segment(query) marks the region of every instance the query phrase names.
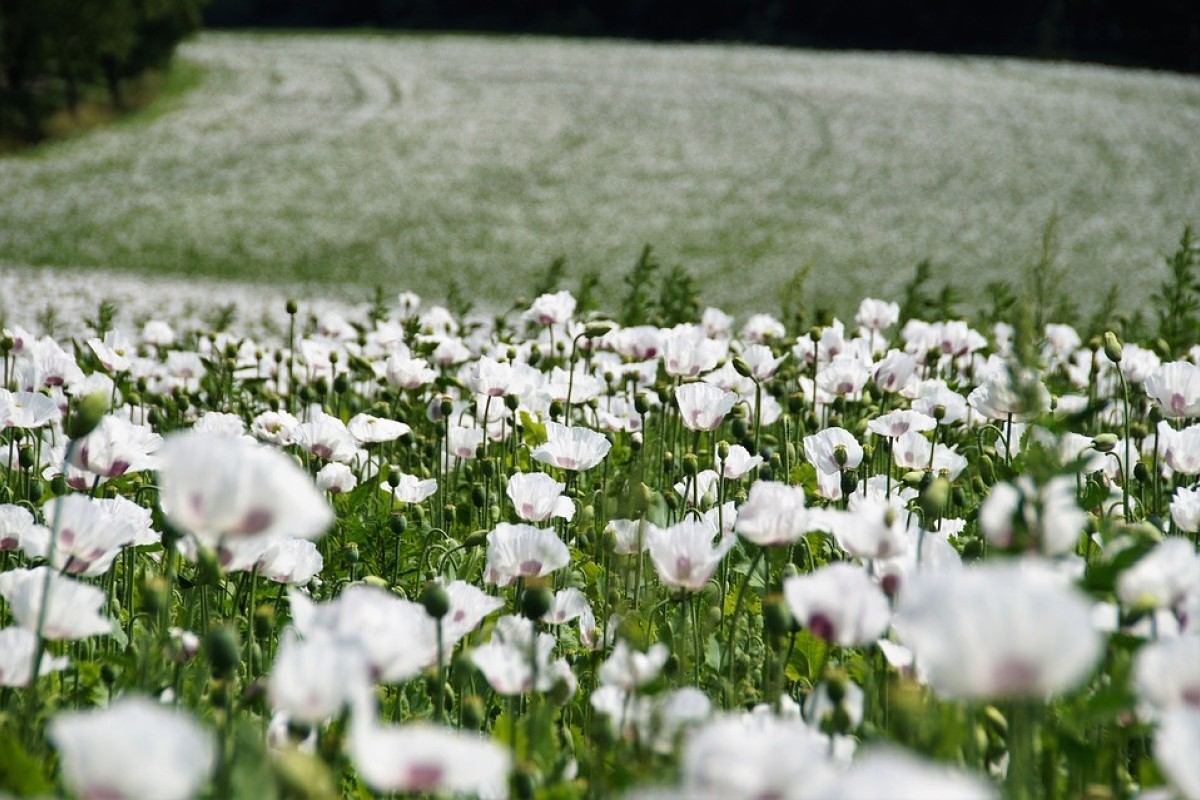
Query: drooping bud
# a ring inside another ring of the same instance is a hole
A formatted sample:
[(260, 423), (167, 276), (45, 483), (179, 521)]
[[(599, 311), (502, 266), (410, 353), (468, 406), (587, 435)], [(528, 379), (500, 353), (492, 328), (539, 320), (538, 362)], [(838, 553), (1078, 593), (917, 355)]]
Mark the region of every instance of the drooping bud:
[(439, 620), (446, 616), (450, 609), (451, 600), (445, 588), (437, 581), (430, 581), (424, 588), (420, 596), (420, 602), (428, 614), (433, 618)]
[(1109, 330), (1104, 334), (1103, 347), (1106, 356), (1113, 364), (1119, 364), (1123, 357), (1123, 346), (1121, 341), (1113, 331)]

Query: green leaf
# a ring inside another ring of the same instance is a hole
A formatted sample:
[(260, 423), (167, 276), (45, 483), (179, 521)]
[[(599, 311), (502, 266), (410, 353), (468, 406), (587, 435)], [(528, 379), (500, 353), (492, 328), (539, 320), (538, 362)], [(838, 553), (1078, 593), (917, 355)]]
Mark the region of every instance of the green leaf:
[(0, 731), (0, 788), (19, 797), (28, 797), (49, 794), (53, 789), (53, 784), (48, 775), (43, 772), (43, 762), (28, 753), (15, 733), (6, 729)]

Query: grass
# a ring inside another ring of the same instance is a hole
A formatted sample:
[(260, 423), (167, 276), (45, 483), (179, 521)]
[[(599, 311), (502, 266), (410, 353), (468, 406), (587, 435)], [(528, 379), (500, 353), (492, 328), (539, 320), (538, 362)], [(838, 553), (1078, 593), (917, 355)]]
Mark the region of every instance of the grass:
[(863, 294), (897, 298), (921, 259), (931, 260), (933, 279), (957, 284), (969, 303), (982, 302), (977, 287), (1000, 277), (1018, 282), (1041, 254), (1041, 232), (1054, 218), (1059, 289), (1089, 306), (1115, 281), (1124, 287), (1123, 301), (1134, 308), (1166, 274), (1162, 258), (1185, 224), (1200, 222), (1200, 78), (1084, 66), (959, 57), (814, 52), (731, 46), (687, 46), (504, 37), (223, 33), (204, 35), (181, 49), (181, 67), (168, 78), (167, 99), (123, 123), (0, 161), (0, 264), (110, 269), (275, 283), (326, 282), (353, 291), (378, 283), (443, 298), (450, 276), (481, 300), (522, 292), (556, 255), (566, 256), (569, 274), (601, 270), (607, 300), (646, 242), (665, 264), (683, 263), (697, 275), (704, 300), (734, 310), (775, 308), (798, 267), (808, 265), (811, 300), (845, 314)]

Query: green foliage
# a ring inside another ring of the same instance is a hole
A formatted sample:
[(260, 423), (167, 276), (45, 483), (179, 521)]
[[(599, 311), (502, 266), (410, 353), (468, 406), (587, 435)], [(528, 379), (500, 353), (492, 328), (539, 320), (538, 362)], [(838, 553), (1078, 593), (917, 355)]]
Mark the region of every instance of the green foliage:
[(626, 287), (626, 292), (620, 304), (620, 309), (617, 319), (624, 326), (632, 326), (646, 324), (650, 321), (649, 311), (653, 294), (651, 287), (655, 276), (660, 266), (652, 256), (652, 247), (648, 244), (644, 246), (632, 269), (623, 276), (623, 282)]
[(938, 286), (932, 285), (932, 266), (930, 260), (926, 259), (918, 263), (913, 277), (905, 287), (903, 297), (900, 303), (900, 322), (912, 319), (944, 319), (954, 317), (959, 300), (957, 290), (948, 281)]
[(1174, 253), (1165, 260), (1170, 273), (1152, 296), (1157, 309), (1157, 336), (1167, 344), (1171, 353), (1179, 353), (1195, 342), (1196, 331), (1200, 328), (1200, 244), (1194, 239), (1192, 229), (1187, 226), (1181, 235), (1178, 245)]
[(559, 255), (552, 259), (543, 272), (535, 276), (535, 281), (532, 296), (537, 297), (548, 293), (552, 293), (559, 289), (566, 272), (566, 256)]
[(0, 140), (36, 141), (46, 134), (42, 124), (56, 111), (64, 109), (76, 117), (85, 98), (94, 89), (107, 93), (109, 105), (118, 111), (127, 105), (122, 82), (152, 70), (164, 69), (179, 41), (199, 28), (202, 0), (16, 0), (0, 5), (0, 123)]

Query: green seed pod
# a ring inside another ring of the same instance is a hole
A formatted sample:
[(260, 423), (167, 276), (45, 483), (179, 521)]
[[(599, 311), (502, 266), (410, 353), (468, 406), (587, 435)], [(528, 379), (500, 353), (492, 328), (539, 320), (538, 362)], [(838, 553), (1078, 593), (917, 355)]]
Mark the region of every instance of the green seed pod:
[(81, 438), (92, 432), (98, 426), (108, 409), (108, 396), (102, 392), (94, 392), (79, 400), (67, 422), (66, 429), (68, 435), (73, 439)]
[(420, 597), (420, 602), (430, 616), (438, 620), (443, 618), (450, 612), (451, 600), (448, 593), (440, 583), (431, 580), (424, 588)]
[(481, 698), (477, 695), (472, 694), (464, 697), (461, 706), (463, 724), (466, 729), (480, 729), (486, 721), (487, 717), (485, 709)]
[(764, 625), (768, 633), (777, 637), (787, 634), (791, 629), (792, 615), (786, 602), (781, 594), (772, 594), (765, 598), (763, 604), (763, 611)]
[(1103, 345), (1104, 352), (1107, 358), (1114, 364), (1119, 364), (1123, 357), (1123, 346), (1121, 341), (1113, 331), (1109, 330), (1104, 334)]
[(528, 586), (522, 595), (521, 612), (527, 619), (538, 620), (548, 612), (553, 604), (553, 595), (548, 588), (540, 586)]
[(194, 583), (198, 586), (216, 586), (223, 578), (223, 572), (217, 552), (213, 548), (206, 546), (200, 546), (197, 555), (197, 568)]
[(271, 636), (275, 628), (276, 618), (276, 614), (274, 606), (268, 603), (262, 603), (256, 609), (254, 615), (253, 624), (255, 636), (259, 639), (266, 639)]
[(991, 456), (984, 454), (980, 459), (979, 463), (980, 471), (980, 476), (986, 485), (990, 486), (994, 484), (996, 480), (995, 465)]
[(141, 609), (146, 613), (152, 616), (156, 616), (162, 613), (168, 606), (170, 598), (167, 580), (160, 575), (155, 575), (144, 578), (141, 588)]
[(241, 644), (236, 628), (229, 624), (221, 624), (211, 629), (205, 640), (205, 652), (214, 676), (221, 678), (227, 678), (232, 675), (240, 663)]
[(854, 471), (850, 470), (842, 471), (841, 478), (841, 489), (844, 496), (849, 496), (857, 489), (858, 483), (858, 476)]

